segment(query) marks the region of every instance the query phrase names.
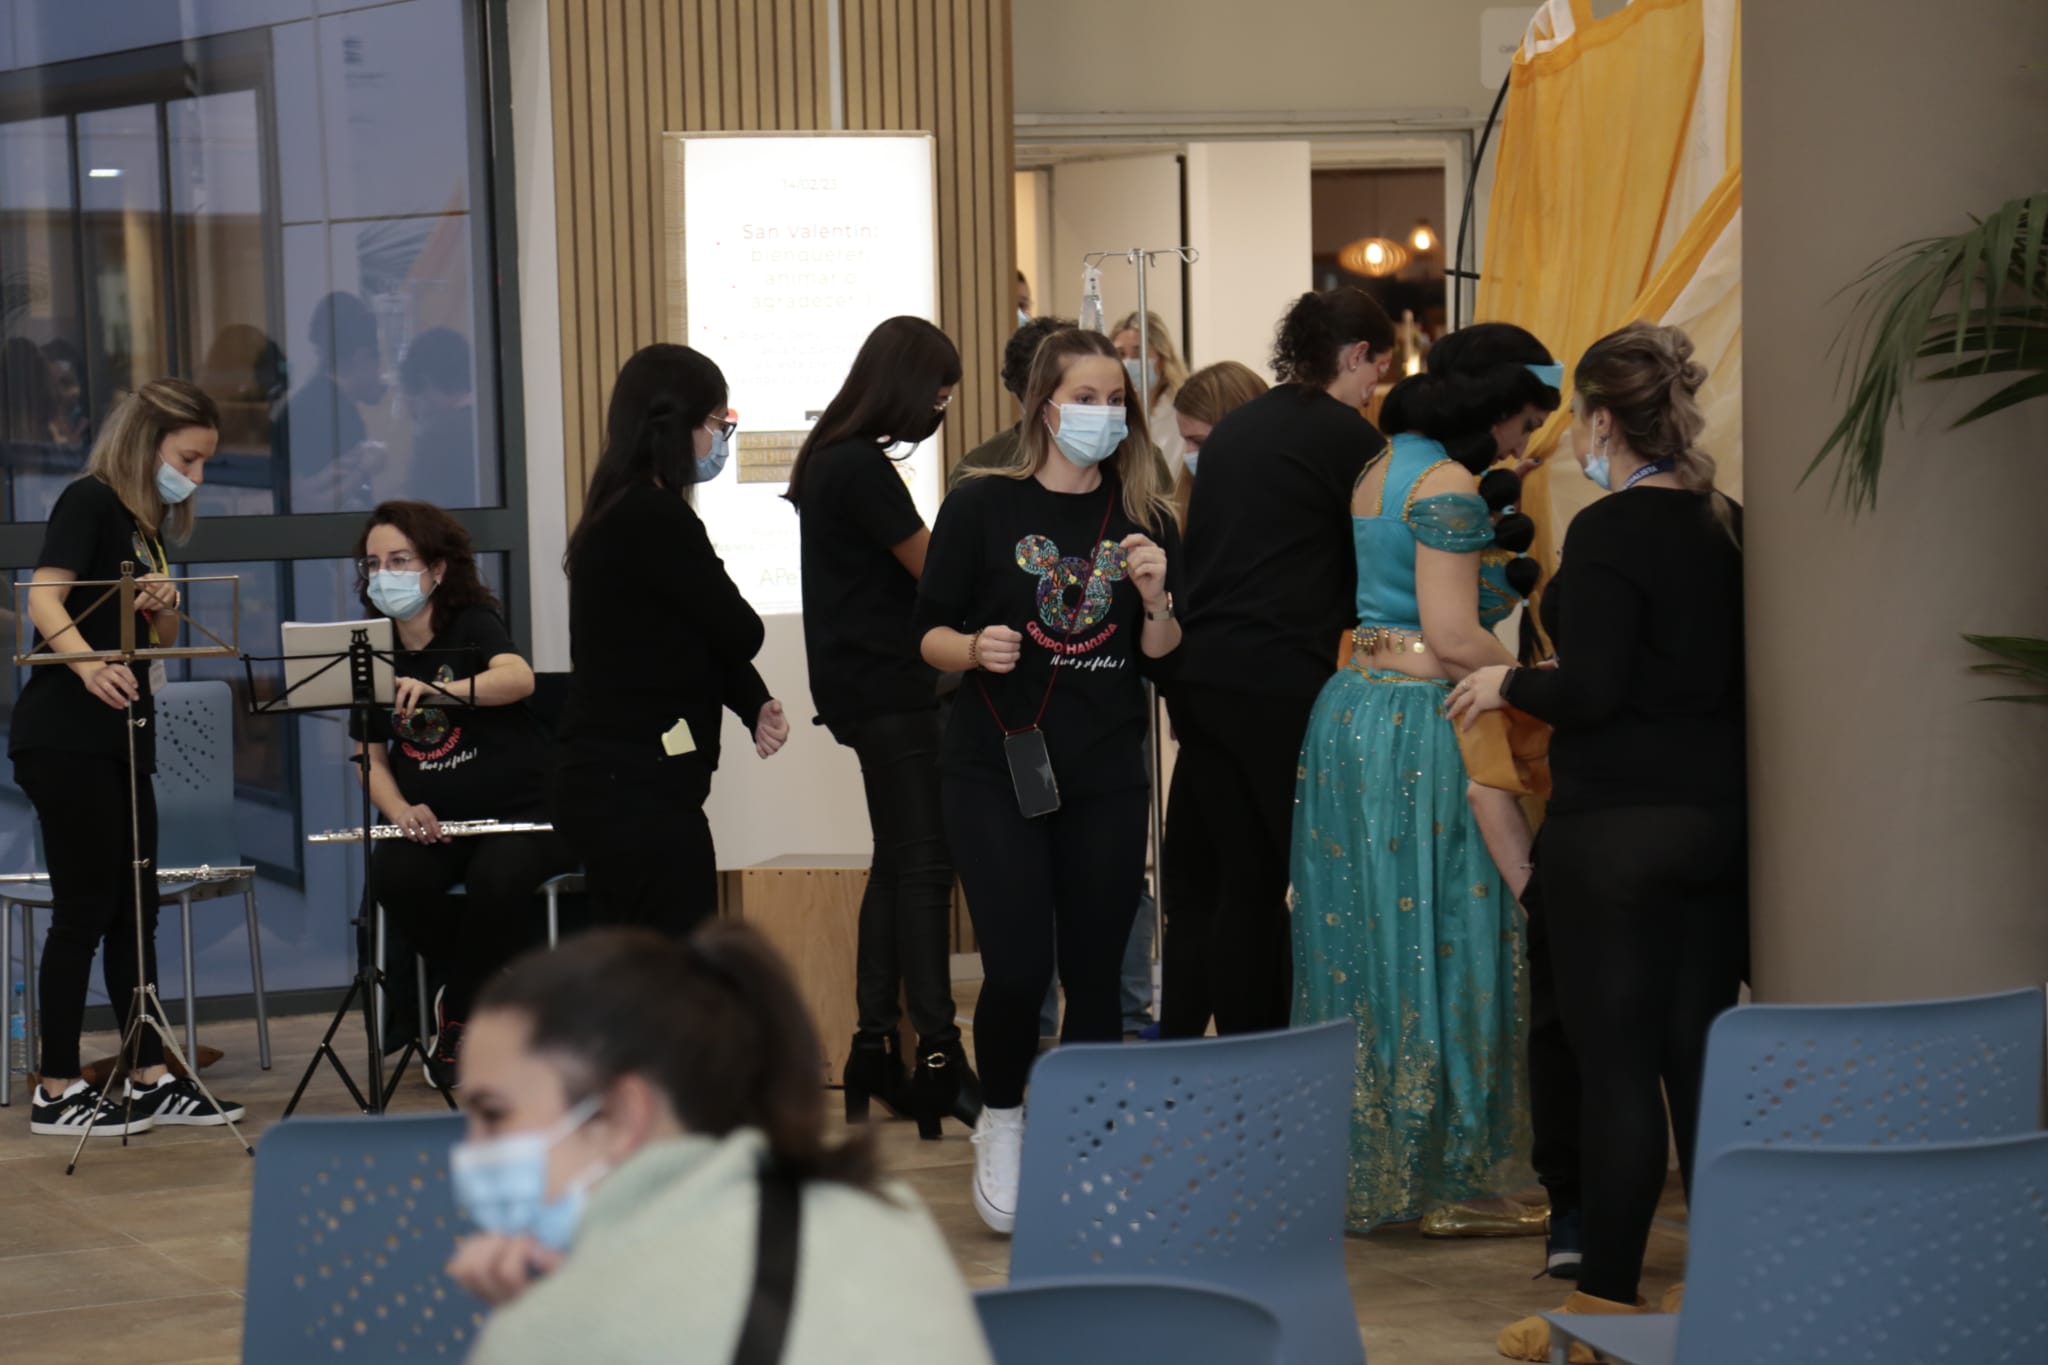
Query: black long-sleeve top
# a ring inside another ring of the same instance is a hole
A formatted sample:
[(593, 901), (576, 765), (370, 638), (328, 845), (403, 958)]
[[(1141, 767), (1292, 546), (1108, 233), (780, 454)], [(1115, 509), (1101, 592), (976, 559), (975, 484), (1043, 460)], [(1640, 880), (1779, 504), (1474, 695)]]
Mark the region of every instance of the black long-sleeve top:
[(1578, 514), (1567, 532), (1560, 569), (1544, 591), (1541, 618), (1559, 653), (1556, 670), (1517, 669), (1506, 692), (1514, 706), (1551, 724), (1552, 810), (1578, 810), (1625, 805), (1718, 805), (1743, 802), (1746, 793), (1741, 508), (1731, 502), (1733, 533), (1716, 518), (1709, 495), (1641, 485), (1603, 499)]
[(560, 738), (572, 751), (579, 746), (662, 756), (661, 738), (679, 719), (687, 721), (701, 759), (715, 770), (719, 759), (721, 707), (730, 707), (751, 730), (770, 694), (751, 662), (764, 643), (764, 624), (727, 573), (694, 509), (676, 493), (645, 485), (631, 488), (585, 532), (570, 568), (570, 630), (573, 673)]

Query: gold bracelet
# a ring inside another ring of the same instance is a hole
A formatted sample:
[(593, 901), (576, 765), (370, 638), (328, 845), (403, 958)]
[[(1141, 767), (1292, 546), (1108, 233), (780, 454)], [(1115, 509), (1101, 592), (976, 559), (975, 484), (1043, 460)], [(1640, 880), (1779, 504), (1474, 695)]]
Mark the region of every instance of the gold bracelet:
[(979, 670), (979, 646), (983, 630), (978, 630), (969, 638), (968, 649), (968, 671)]

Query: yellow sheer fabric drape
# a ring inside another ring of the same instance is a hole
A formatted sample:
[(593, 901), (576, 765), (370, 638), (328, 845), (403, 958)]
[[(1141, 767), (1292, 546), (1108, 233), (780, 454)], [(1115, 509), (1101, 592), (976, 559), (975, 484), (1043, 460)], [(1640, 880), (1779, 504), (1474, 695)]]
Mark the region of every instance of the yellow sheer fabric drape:
[[(1702, 397), (1710, 422), (1702, 444), (1720, 461), (1720, 485), (1740, 496), (1740, 148), (1739, 0), (1636, 0), (1614, 16), (1595, 21), (1588, 0), (1550, 0), (1538, 14), (1512, 69), (1475, 316), (1518, 323), (1538, 335), (1569, 368), (1589, 344), (1630, 319), (1647, 318), (1686, 327), (1712, 377)], [(1563, 439), (1569, 416), (1561, 411), (1532, 442), (1532, 454), (1557, 456), (1527, 481), (1523, 507), (1537, 523), (1536, 557), (1549, 568), (1571, 515), (1600, 494), (1580, 473)]]

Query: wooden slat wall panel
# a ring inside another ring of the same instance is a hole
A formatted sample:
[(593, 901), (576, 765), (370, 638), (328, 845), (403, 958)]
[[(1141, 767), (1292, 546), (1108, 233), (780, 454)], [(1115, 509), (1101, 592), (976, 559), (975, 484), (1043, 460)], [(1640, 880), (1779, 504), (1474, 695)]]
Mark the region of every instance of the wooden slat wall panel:
[(937, 210), (940, 251), (940, 324), (960, 347), (965, 379), (948, 421), (949, 455), (957, 457), (1013, 420), (999, 381), (1001, 350), (1014, 326), (1013, 129), (1009, 0), (843, 0), (846, 56), (846, 126), (852, 130), (921, 129), (936, 135)]
[(573, 525), (602, 437), (604, 404), (619, 366), (638, 347), (663, 338), (665, 281), (660, 134), (666, 131), (820, 131), (832, 127), (829, 37), (834, 6), (841, 11), (846, 129), (857, 131), (920, 130), (935, 134), (940, 248), (939, 321), (960, 347), (966, 376), (948, 422), (949, 453), (956, 457), (1011, 421), (997, 375), (1013, 306), (1010, 0), (549, 0), (564, 401), (565, 515)]

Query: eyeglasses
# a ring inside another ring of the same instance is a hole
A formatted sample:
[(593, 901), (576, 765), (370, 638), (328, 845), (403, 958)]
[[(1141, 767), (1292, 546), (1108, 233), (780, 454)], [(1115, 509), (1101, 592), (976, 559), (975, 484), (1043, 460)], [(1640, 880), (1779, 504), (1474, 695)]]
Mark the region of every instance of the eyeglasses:
[(356, 567), (360, 575), (367, 578), (380, 571), (399, 572), (411, 572), (422, 568), (422, 561), (411, 552), (401, 551), (381, 559), (373, 555), (366, 556), (356, 561)]
[(736, 419), (713, 418), (705, 424), (707, 429), (714, 430), (721, 438), (730, 439), (736, 430), (738, 424)]

